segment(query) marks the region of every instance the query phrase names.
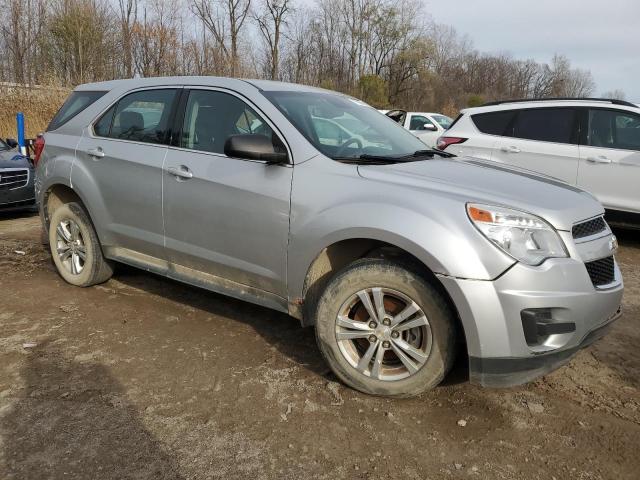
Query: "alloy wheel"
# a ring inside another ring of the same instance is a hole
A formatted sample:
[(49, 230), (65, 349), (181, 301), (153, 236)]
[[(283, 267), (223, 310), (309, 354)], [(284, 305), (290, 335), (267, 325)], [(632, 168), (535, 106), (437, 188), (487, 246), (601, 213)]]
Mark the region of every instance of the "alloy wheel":
[(60, 261), (64, 268), (74, 275), (79, 275), (84, 269), (86, 258), (86, 248), (80, 227), (75, 221), (68, 219), (60, 222), (56, 228), (56, 252)]
[(399, 380), (415, 374), (427, 361), (431, 352), (433, 339), (430, 325), (427, 317), (418, 304), (406, 295), (395, 290), (378, 287), (362, 289), (350, 297), (341, 307), (335, 323), (335, 333), (339, 348), (346, 360), (362, 374), (375, 379), (387, 381)]

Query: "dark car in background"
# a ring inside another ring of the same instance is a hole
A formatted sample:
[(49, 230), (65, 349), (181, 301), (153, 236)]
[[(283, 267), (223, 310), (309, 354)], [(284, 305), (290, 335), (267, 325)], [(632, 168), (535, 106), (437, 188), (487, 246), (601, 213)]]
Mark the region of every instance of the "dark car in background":
[(18, 152), (15, 146), (4, 141), (0, 140), (0, 211), (29, 209), (35, 207), (34, 178), (34, 166), (31, 160), (27, 157)]

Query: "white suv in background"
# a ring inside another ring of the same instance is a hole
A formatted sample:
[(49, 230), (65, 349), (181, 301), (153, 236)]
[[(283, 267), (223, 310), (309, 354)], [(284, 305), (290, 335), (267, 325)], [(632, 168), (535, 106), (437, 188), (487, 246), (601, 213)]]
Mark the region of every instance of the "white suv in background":
[(434, 147), (438, 139), (449, 127), (453, 121), (450, 117), (439, 113), (421, 112), (409, 112), (400, 109), (380, 111), (401, 125), (424, 143), (430, 147)]
[(550, 99), (530, 101), (519, 100), (489, 103), (481, 107), (464, 109), (443, 137), (438, 138), (437, 148), (459, 155), (466, 155), (520, 167), (560, 179), (590, 192), (609, 210), (610, 221), (640, 225), (640, 108), (630, 102), (601, 99)]

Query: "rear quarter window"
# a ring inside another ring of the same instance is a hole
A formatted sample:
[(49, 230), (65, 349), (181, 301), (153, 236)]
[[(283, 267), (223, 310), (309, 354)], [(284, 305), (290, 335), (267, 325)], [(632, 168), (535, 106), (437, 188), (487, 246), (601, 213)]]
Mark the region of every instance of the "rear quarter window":
[(515, 111), (511, 110), (509, 111), (500, 111), (476, 114), (471, 116), (473, 122), (482, 133), (501, 136), (506, 134), (507, 128), (515, 116)]
[(107, 93), (106, 91), (73, 91), (70, 95), (48, 125), (47, 131), (55, 130), (59, 128)]

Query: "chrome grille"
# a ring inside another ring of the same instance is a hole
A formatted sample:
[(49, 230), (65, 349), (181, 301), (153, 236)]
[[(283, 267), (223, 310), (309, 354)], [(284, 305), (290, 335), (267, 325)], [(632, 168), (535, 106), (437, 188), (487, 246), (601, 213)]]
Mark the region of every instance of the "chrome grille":
[(594, 261), (585, 263), (589, 275), (592, 282), (595, 287), (606, 285), (611, 283), (615, 280), (614, 269), (614, 256), (604, 258)]
[(607, 227), (606, 223), (603, 217), (597, 217), (590, 220), (574, 225), (572, 229), (572, 234), (574, 239), (578, 239), (590, 236), (605, 231)]
[(14, 189), (24, 187), (28, 184), (29, 178), (29, 173), (28, 169), (8, 169), (6, 170), (0, 169), (0, 189)]

